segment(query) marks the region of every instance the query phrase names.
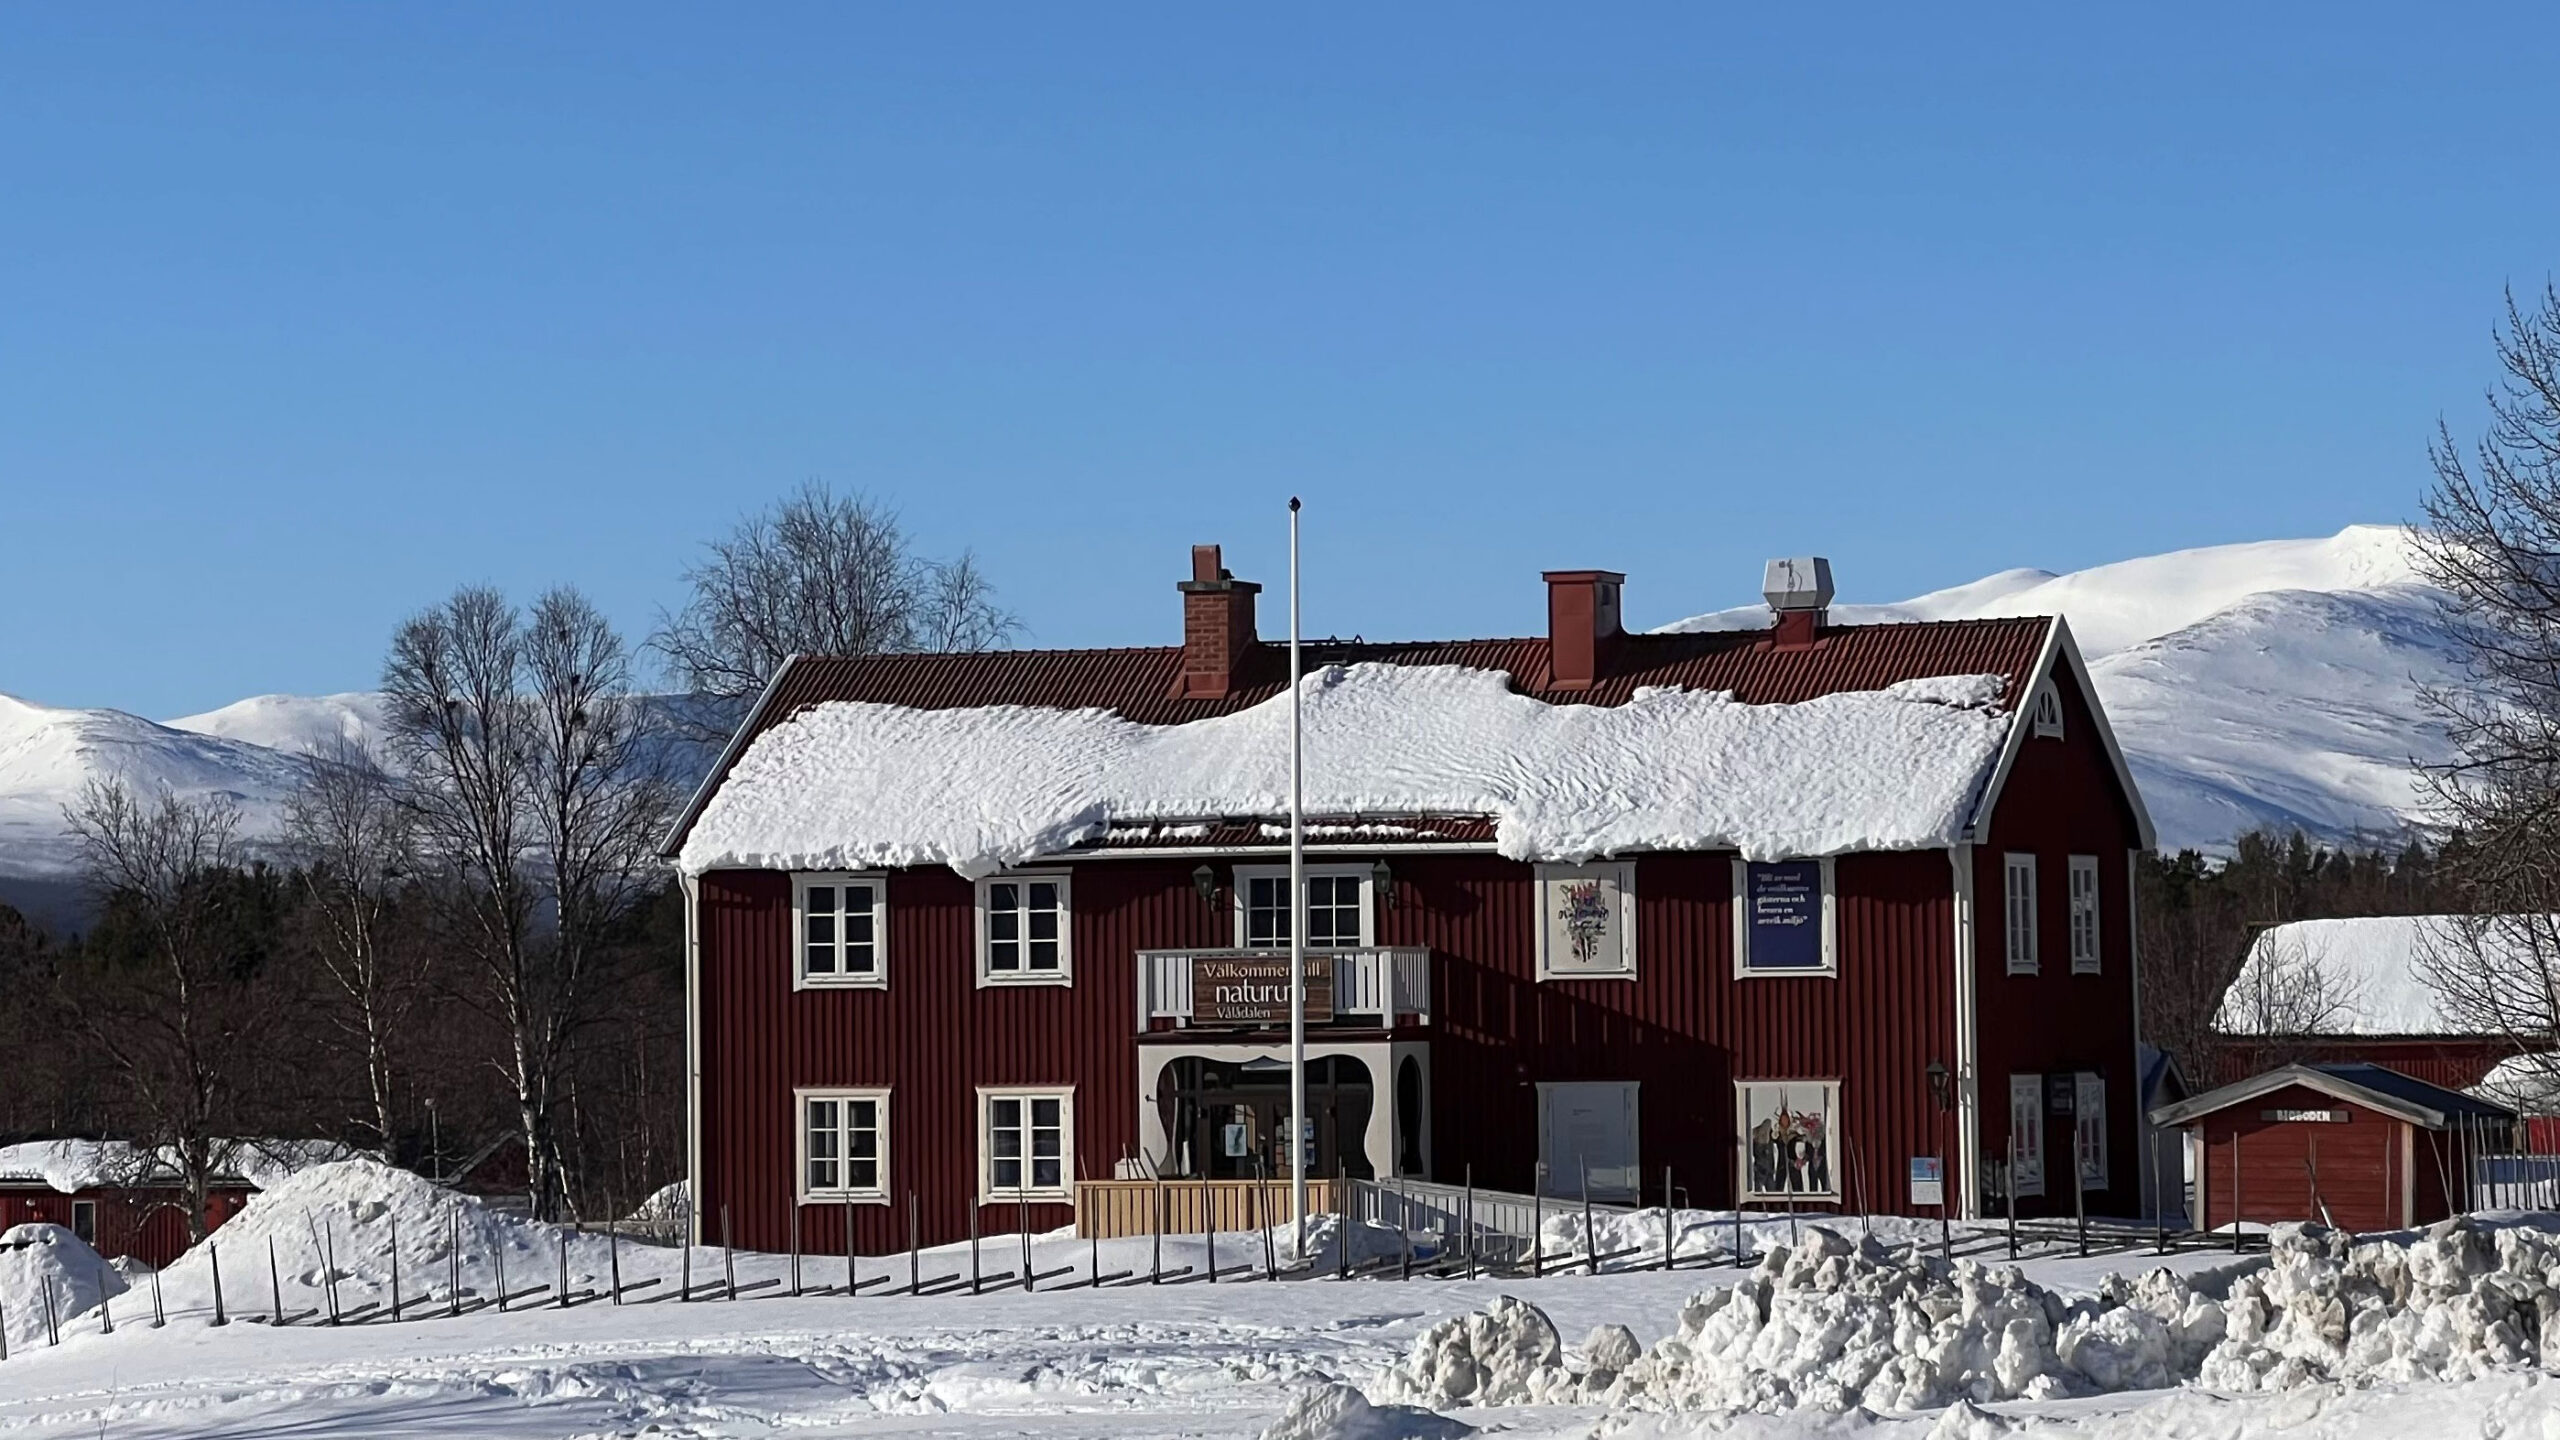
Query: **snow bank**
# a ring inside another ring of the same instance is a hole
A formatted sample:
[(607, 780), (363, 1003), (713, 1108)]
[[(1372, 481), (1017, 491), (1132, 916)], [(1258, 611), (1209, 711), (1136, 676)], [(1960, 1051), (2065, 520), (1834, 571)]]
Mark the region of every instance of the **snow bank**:
[(1351, 1385), (1334, 1383), (1300, 1392), (1280, 1418), (1262, 1432), (1261, 1440), (1450, 1440), (1475, 1432), (1472, 1426), (1428, 1410), (1400, 1405), (1374, 1405)]
[[(508, 1215), (407, 1172), (366, 1158), (315, 1166), (284, 1179), (162, 1273), (174, 1304), (210, 1305), (212, 1252), (219, 1250), (227, 1303), (236, 1312), (257, 1313), (273, 1306), (278, 1288), (286, 1309), (326, 1308), (332, 1280), (342, 1309), (389, 1298), (396, 1268), (403, 1299), (448, 1294), (456, 1268), (463, 1287), (483, 1297), (493, 1295), (501, 1264), (510, 1293), (558, 1283), (564, 1248), (572, 1290), (607, 1284), (615, 1258), (608, 1237)], [(624, 1239), (618, 1257), (627, 1278), (641, 1267), (643, 1248)], [(661, 1269), (666, 1251), (647, 1251)], [(268, 1276), (270, 1246), (275, 1257), (275, 1277)]]
[[(1755, 859), (1943, 846), (1963, 827), (2009, 729), (1998, 676), (1939, 677), (1786, 705), (1742, 705), (1723, 692), (1648, 690), (1622, 706), (1550, 705), (1512, 692), (1508, 675), (1462, 668), (1366, 664), (1322, 669), (1305, 679), (1306, 809), (1325, 815), (1489, 815), (1501, 850), (1511, 858), (1574, 860), (1647, 848), (1740, 850)], [(946, 864), (970, 876), (1064, 850), (1114, 824), (1287, 812), (1287, 695), (1242, 712), (1177, 726), (1140, 725), (1106, 711), (1003, 706), (933, 711), (847, 701), (814, 706), (755, 739), (690, 831), (679, 860), (689, 873), (727, 866), (801, 870)]]
[(0, 1326), (5, 1326), (8, 1349), (14, 1353), (44, 1342), (47, 1335), (46, 1303), (49, 1296), (55, 1325), (62, 1326), (94, 1309), (102, 1298), (125, 1293), (126, 1281), (97, 1252), (62, 1226), (30, 1222), (0, 1233)]
[(2560, 1239), (2542, 1230), (2456, 1220), (2421, 1234), (2360, 1241), (2312, 1226), (2279, 1229), (2267, 1265), (2216, 1290), (2160, 1269), (2136, 1279), (2110, 1275), (2094, 1295), (2067, 1297), (2026, 1280), (2017, 1268), (1954, 1263), (1815, 1230), (1800, 1247), (1774, 1247), (1748, 1279), (1698, 1295), (1681, 1312), (1674, 1333), (1638, 1357), (1631, 1335), (1597, 1331), (1573, 1365), (1543, 1312), (1507, 1296), (1485, 1311), (1432, 1326), (1372, 1388), (1374, 1397), (1433, 1406), (1583, 1402), (1637, 1410), (1895, 1411), (2164, 1388), (2192, 1380), (2223, 1392), (2282, 1391), (2309, 1385), (2468, 1380), (2516, 1366), (2560, 1366)]

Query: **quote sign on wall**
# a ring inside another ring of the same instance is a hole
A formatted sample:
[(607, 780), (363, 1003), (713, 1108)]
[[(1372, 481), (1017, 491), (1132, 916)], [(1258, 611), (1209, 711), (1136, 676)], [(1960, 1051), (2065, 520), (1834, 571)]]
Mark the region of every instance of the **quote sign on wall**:
[(1743, 900), (1746, 910), (1747, 967), (1753, 970), (1819, 970), (1824, 968), (1822, 911), (1822, 864), (1817, 860), (1751, 863), (1746, 868)]

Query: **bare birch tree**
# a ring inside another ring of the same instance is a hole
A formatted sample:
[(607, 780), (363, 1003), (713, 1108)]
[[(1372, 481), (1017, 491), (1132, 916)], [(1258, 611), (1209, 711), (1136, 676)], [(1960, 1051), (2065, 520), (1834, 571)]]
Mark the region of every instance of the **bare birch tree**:
[(2310, 1037), (2351, 1032), (2361, 996), (2359, 985), (2343, 974), (2321, 946), (2276, 929), (2261, 934), (2223, 997), (2216, 1024), (2224, 1046), (2239, 1053), (2245, 1071), (2259, 1071), (2297, 1059)]
[(969, 553), (945, 562), (917, 555), (894, 514), (861, 494), (842, 495), (814, 482), (770, 510), (742, 521), (729, 535), (707, 544), (708, 556), (684, 574), (692, 596), (680, 612), (664, 617), (651, 643), (684, 689), (725, 703), (704, 719), (707, 728), (722, 729), (793, 654), (855, 656), (904, 651), (958, 651), (991, 648), (1015, 634), (1019, 623), (996, 603), (992, 585)]
[(2487, 396), (2490, 426), (2467, 452), (2441, 424), (2430, 451), (2436, 480), (2424, 506), (2429, 528), (2419, 538), (2420, 570), (2446, 593), (2467, 674), (2463, 686), (2426, 696), (2452, 744), (2453, 760), (2423, 769), (2440, 821), (2465, 841), (2452, 865), (2465, 910), (2495, 918), (2453, 926), (2442, 934), (2423, 963), (2447, 1015), (2461, 1015), (2534, 1051), (2560, 1044), (2560, 988), (2552, 982), (2551, 916), (2560, 912), (2560, 294), (2547, 286), (2530, 313), (2511, 295), (2494, 344), (2503, 375)]
[(136, 1141), (165, 1159), (180, 1181), (190, 1239), (204, 1237), (212, 1181), (235, 1166), (252, 1118), (260, 1044), (281, 1011), (261, 994), (256, 917), (244, 916), (238, 807), (225, 799), (138, 798), (120, 782), (92, 781), (65, 814), (102, 913), (77, 959), (57, 976), (63, 1014), (90, 1053), (115, 1073)]
[(285, 801), (283, 839), (303, 894), (304, 945), (341, 1003), (328, 1008), (331, 1021), (357, 1050), (362, 1063), (368, 1114), (360, 1122), (385, 1160), (391, 1159), (395, 1137), (394, 1053), (400, 1037), (427, 988), (432, 949), (394, 934), (391, 919), (398, 888), (414, 865), (410, 812), (399, 804), (391, 778), (362, 744), (342, 737), (327, 752), (306, 758), (303, 780)]
[(442, 871), (432, 892), (442, 897), (477, 981), (461, 990), (507, 1037), (501, 1067), (512, 1088), (534, 1212), (545, 1219), (558, 1214), (569, 1193), (558, 1132), (558, 1108), (574, 1042), (596, 1016), (599, 944), (647, 890), (652, 842), (668, 811), (670, 785), (656, 767), (649, 710), (632, 696), (626, 647), (588, 602), (565, 588), (543, 595), (526, 618), (492, 590), (469, 588), (401, 627), (384, 673), (391, 734), (422, 854)]

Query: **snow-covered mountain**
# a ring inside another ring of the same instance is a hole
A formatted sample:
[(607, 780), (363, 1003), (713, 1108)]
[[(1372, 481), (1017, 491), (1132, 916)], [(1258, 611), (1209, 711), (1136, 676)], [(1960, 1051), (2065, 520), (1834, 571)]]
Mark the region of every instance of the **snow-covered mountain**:
[[(2079, 642), (2165, 845), (2214, 850), (2250, 827), (2297, 827), (2322, 839), (2376, 841), (2400, 836), (2419, 802), (2411, 761), (2445, 754), (2420, 701), (2420, 690), (2459, 679), (2440, 594), (2418, 578), (2403, 527), (2358, 525), (2326, 538), (2225, 545), (2124, 561), (2067, 574), (2017, 569), (1894, 604), (1833, 606), (1833, 618), (1845, 623), (2062, 613)], [(1756, 604), (1703, 615), (1662, 628), (1680, 630), (1766, 627), (1769, 612)]]
[[(2411, 564), (2407, 532), (2395, 526), (2354, 526), (2326, 538), (2219, 546), (2119, 562), (2068, 574), (2017, 569), (1894, 604), (1834, 606), (1841, 622), (2056, 613), (2069, 617), (2167, 846), (2214, 849), (2255, 825), (2298, 826), (2325, 840), (2383, 839), (2399, 835), (2418, 801), (2409, 760), (2442, 754), (2418, 700), (2420, 688), (2456, 679), (2448, 626)], [(228, 795), (242, 804), (253, 832), (270, 829), (303, 755), (381, 733), (378, 696), (356, 693), (314, 697), (267, 695), (161, 724), (113, 710), (52, 709), (0, 696), (0, 880), (65, 880), (76, 865), (61, 815), (91, 778), (119, 776), (138, 789)], [(1767, 609), (1756, 604), (1694, 617), (1664, 629), (1753, 629), (1770, 623)]]
[(93, 779), (119, 778), (138, 793), (171, 792), (185, 797), (228, 796), (242, 805), (251, 830), (272, 828), (279, 799), (296, 782), (297, 762), (288, 752), (259, 743), (159, 724), (113, 709), (51, 709), (0, 694), (0, 876), (66, 876), (77, 866), (63, 814)]

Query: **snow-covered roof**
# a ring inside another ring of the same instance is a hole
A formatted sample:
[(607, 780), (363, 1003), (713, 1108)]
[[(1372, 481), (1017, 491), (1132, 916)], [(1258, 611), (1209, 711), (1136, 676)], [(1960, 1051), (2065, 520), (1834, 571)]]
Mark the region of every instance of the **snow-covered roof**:
[[(2247, 991), (2252, 966), (2315, 964), (2340, 988), (2346, 1000), (2341, 1013), (2319, 1029), (2320, 1033), (2375, 1035), (2435, 1035), (2464, 1033), (2461, 1026), (2444, 1016), (2421, 961), (2431, 950), (2466, 943), (2462, 919), (2444, 916), (2389, 916), (2296, 921), (2262, 930), (2227, 997), (2217, 1026), (2228, 1033), (2251, 1034), (2268, 1027), (2239, 1000)], [(2501, 930), (2495, 924), (2477, 933), (2476, 943), (2497, 946)]]
[[(1306, 812), (1330, 817), (1485, 816), (1494, 820), (1497, 849), (1512, 858), (1571, 860), (1650, 849), (1735, 850), (1759, 858), (1940, 847), (1961, 838), (2011, 729), (2000, 675), (1946, 675), (1781, 704), (1741, 704), (1726, 692), (1653, 688), (1615, 706), (1552, 704), (1517, 693), (1508, 674), (1459, 666), (1367, 663), (1319, 668), (1304, 680)], [(676, 858), (689, 874), (717, 868), (824, 869), (944, 864), (971, 876), (1061, 852), (1114, 826), (1284, 814), (1288, 807), (1287, 692), (1237, 712), (1171, 725), (1142, 724), (1105, 710), (1000, 705), (938, 710), (848, 700), (812, 705), (758, 733), (702, 807)]]
[[(92, 1188), (176, 1183), (176, 1172), (163, 1152), (147, 1152), (126, 1141), (70, 1138), (32, 1141), (0, 1146), (0, 1184), (40, 1183), (60, 1193), (71, 1193)], [(346, 1158), (352, 1152), (339, 1142), (262, 1140), (233, 1143), (232, 1157), (224, 1167), (224, 1179), (263, 1189), (305, 1168)]]

